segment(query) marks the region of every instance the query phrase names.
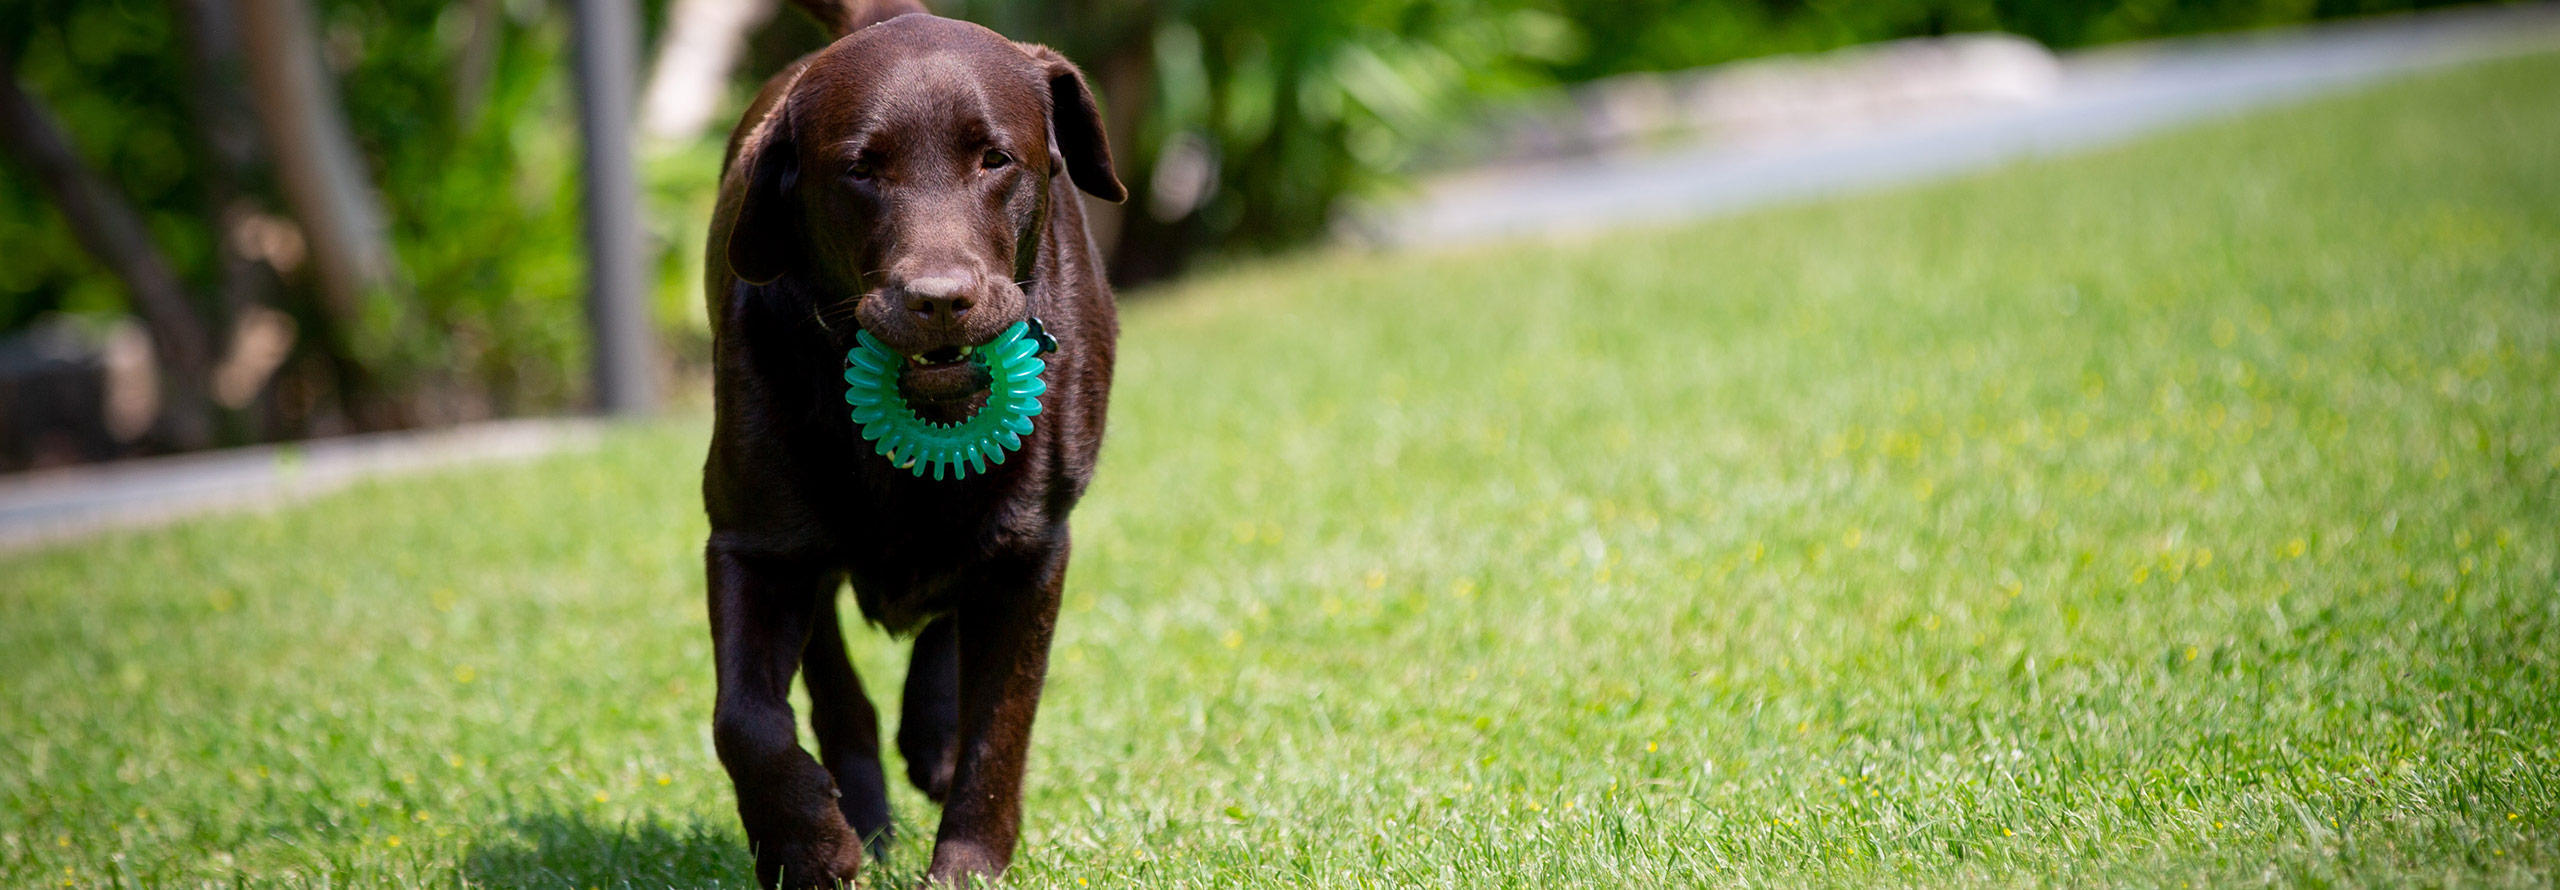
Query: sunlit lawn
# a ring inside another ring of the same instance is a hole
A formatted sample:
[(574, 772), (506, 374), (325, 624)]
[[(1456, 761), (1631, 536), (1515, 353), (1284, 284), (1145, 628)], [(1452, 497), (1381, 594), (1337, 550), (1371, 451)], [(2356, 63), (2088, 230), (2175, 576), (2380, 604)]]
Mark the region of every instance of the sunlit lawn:
[[(1023, 886), (1639, 886), (1804, 884), (2550, 884), (2560, 877), (2560, 59), (2543, 57), (2465, 70), (2109, 152), (1910, 191), (1552, 247), (1502, 246), (1426, 257), (1330, 255), (1241, 269), (1133, 300), (1105, 470), (1079, 520), (1076, 570), (1031, 774), (1028, 835), (1012, 881)], [(616, 435), (599, 452), (372, 486), (277, 514), (218, 519), (0, 560), (0, 885), (737, 887), (749, 864), (707, 736), (711, 675), (700, 603), (699, 416)], [(902, 789), (903, 838), (881, 886), (919, 872), (933, 813)], [(865, 630), (855, 648), (877, 697), (894, 699), (899, 647)]]

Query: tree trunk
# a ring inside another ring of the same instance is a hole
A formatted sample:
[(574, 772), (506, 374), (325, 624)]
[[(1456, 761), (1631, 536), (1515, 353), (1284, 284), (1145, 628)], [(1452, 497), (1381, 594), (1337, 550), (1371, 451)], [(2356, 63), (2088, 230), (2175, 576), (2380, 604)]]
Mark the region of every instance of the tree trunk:
[[(400, 280), (384, 217), (336, 96), (335, 81), (323, 70), (314, 21), (306, 0), (235, 0), (255, 107), (286, 201), (303, 229), (336, 348), (373, 377), (389, 345), (417, 335), (416, 316), (400, 291)], [(384, 350), (365, 349), (357, 340), (368, 300), (387, 300), (393, 315)], [(382, 426), (388, 420), (363, 402), (376, 393), (342, 393), (361, 425)], [(370, 390), (370, 379), (342, 381), (348, 389)]]
[(154, 244), (139, 213), (82, 162), (49, 111), (17, 81), (15, 58), (0, 59), (8, 75), (0, 84), (0, 138), (13, 158), (26, 167), (63, 213), (76, 240), (124, 284), (149, 333), (162, 382), (160, 419), (169, 444), (180, 449), (202, 447), (211, 438), (205, 387), (211, 365), (212, 339), (205, 321), (172, 267)]
[(591, 337), (591, 368), (595, 408), (609, 415), (641, 415), (655, 409), (655, 367), (642, 272), (646, 251), (639, 220), (638, 179), (631, 155), (631, 117), (637, 34), (633, 0), (571, 0), (584, 166), (583, 206), (589, 267), (587, 304)]

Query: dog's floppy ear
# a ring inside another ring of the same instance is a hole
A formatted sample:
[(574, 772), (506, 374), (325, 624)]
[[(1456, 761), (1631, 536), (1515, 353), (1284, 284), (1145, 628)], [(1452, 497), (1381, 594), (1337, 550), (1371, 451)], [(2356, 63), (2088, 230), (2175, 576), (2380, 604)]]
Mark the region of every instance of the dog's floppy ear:
[(1044, 67), (1052, 100), (1052, 136), (1074, 183), (1085, 192), (1116, 204), (1127, 199), (1127, 190), (1116, 176), (1096, 101), (1079, 69), (1056, 51), (1038, 44), (1021, 44), (1022, 48)]
[(746, 185), (725, 246), (726, 259), (734, 275), (749, 284), (763, 285), (777, 279), (791, 264), (799, 246), (791, 220), (795, 207), (792, 195), (798, 176), (798, 151), (787, 108), (776, 108), (742, 143), (735, 163), (744, 166)]

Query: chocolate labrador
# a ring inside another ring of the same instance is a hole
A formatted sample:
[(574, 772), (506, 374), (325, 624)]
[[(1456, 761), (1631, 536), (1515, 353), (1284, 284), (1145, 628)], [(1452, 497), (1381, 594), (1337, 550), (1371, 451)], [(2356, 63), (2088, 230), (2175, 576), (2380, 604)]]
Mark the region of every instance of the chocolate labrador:
[[(825, 886), (855, 875), (866, 846), (877, 856), (891, 832), (876, 713), (845, 653), (836, 600), (846, 580), (865, 619), (915, 640), (896, 738), (912, 783), (944, 806), (927, 879), (954, 884), (1001, 874), (1017, 846), (1025, 759), (1069, 555), (1068, 514), (1087, 487), (1102, 436), (1117, 330), (1114, 306), (1075, 192), (1122, 201), (1092, 95), (1077, 69), (1053, 51), (902, 4), (800, 0), (839, 37), (767, 82), (732, 135), (709, 237), (707, 296), (714, 331), (715, 421), (704, 477), (710, 625), (718, 674), (713, 736), (765, 885)], [(877, 454), (848, 415), (844, 370), (858, 330), (906, 359), (897, 384), (913, 410), (930, 422), (958, 422), (984, 404), (989, 380), (967, 351), (1032, 318), (1054, 338), (1037, 425), (1009, 459), (962, 479), (925, 479)], [(800, 747), (787, 687), (798, 672), (809, 694), (817, 759)]]

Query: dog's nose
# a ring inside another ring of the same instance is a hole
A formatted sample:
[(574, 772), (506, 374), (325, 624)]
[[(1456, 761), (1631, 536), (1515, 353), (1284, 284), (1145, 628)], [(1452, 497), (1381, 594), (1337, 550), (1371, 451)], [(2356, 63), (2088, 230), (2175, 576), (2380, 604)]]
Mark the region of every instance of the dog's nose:
[(956, 271), (910, 278), (901, 284), (906, 309), (926, 322), (948, 322), (972, 308), (974, 300), (970, 294), (969, 277)]

